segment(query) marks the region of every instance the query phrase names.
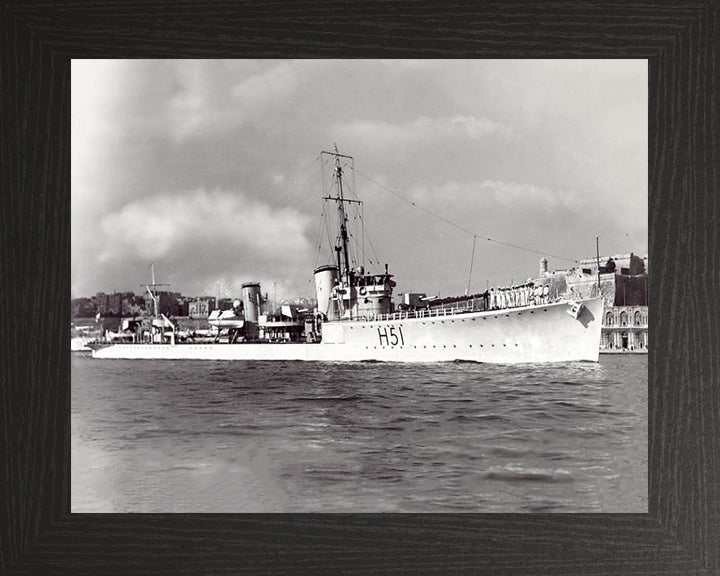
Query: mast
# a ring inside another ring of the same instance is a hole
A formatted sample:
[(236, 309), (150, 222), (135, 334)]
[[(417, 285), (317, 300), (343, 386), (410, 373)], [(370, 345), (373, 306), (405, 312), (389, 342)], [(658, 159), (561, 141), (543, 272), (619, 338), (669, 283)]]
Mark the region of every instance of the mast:
[(154, 263), (150, 264), (152, 283), (148, 284), (140, 285), (141, 287), (144, 286), (146, 290), (149, 294), (153, 300), (154, 316), (156, 319), (158, 316), (158, 304), (157, 297), (155, 293), (155, 288), (159, 286), (169, 286), (169, 284), (163, 283), (156, 283), (155, 278), (154, 267)]
[(349, 285), (350, 281), (350, 259), (348, 247), (349, 238), (347, 228), (347, 216), (344, 207), (344, 203), (354, 203), (362, 205), (360, 200), (344, 199), (342, 178), (343, 170), (339, 159), (344, 158), (352, 160), (352, 156), (347, 156), (339, 153), (337, 146), (336, 144), (334, 152), (329, 152), (323, 151), (322, 154), (332, 155), (335, 160), (335, 179), (337, 186), (337, 195), (334, 197), (324, 197), (325, 200), (333, 200), (337, 202), (338, 206), (338, 212), (340, 223), (340, 234), (338, 245), (334, 248), (337, 254), (338, 264), (338, 269), (344, 281)]
[(596, 236), (596, 257), (597, 267), (598, 287), (598, 291), (600, 296), (602, 296), (601, 288), (600, 271), (599, 248), (599, 236)]
[(335, 145), (335, 170), (337, 183), (338, 203), (337, 201), (340, 220), (340, 227), (342, 246), (344, 258), (345, 266), (344, 266), (346, 282), (349, 282), (349, 272), (350, 270), (348, 248), (347, 219), (344, 208), (342, 182), (342, 168), (340, 164), (340, 158), (338, 152), (337, 145)]

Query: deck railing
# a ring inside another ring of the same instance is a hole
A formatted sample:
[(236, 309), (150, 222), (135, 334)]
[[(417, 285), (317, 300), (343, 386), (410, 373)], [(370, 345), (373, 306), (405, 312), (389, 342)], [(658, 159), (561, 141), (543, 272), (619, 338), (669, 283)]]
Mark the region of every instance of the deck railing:
[(547, 304), (560, 300), (558, 299), (543, 299), (538, 302), (531, 302), (524, 306), (517, 306), (489, 309), (479, 306), (471, 306), (453, 307), (433, 309), (425, 309), (410, 311), (403, 311), (385, 314), (367, 315), (351, 318), (344, 318), (343, 321), (349, 320), (362, 322), (375, 321), (393, 321), (411, 319), (434, 318), (458, 315), (473, 312), (490, 312), (495, 311), (499, 312), (505, 310), (530, 306)]

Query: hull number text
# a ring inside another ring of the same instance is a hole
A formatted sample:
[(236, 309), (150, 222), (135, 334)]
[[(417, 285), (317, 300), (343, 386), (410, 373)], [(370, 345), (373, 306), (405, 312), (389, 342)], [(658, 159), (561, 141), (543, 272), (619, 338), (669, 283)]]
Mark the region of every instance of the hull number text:
[(381, 346), (391, 346), (404, 345), (404, 338), (401, 326), (390, 326), (388, 327), (378, 327), (378, 332), (379, 342)]

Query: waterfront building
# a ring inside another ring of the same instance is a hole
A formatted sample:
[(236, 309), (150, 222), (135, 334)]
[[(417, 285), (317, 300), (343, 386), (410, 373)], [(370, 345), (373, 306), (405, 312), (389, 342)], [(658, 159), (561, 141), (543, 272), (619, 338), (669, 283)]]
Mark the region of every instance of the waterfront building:
[(605, 308), (603, 317), (600, 349), (604, 352), (621, 351), (646, 352), (648, 347), (648, 306), (613, 306)]
[(189, 316), (189, 302), (187, 298), (180, 297), (182, 298), (177, 298), (177, 316), (185, 317)]
[(108, 311), (108, 295), (102, 292), (98, 292), (94, 298), (96, 305), (97, 311), (101, 316), (105, 316)]
[(102, 292), (98, 292), (95, 297), (96, 309), (103, 316), (122, 316), (131, 315), (130, 311), (136, 303), (136, 295), (132, 292), (117, 292), (110, 294), (106, 294)]
[(123, 298), (121, 306), (121, 315), (126, 318), (140, 316), (142, 316), (146, 310), (145, 301), (143, 297), (132, 294), (131, 296), (127, 296)]
[(549, 271), (547, 266), (548, 262), (544, 257), (540, 262), (540, 275), (534, 282), (548, 285), (551, 296), (566, 294), (570, 297), (584, 298), (596, 296), (599, 292), (603, 298), (604, 306), (600, 347), (602, 352), (648, 352), (648, 276), (649, 262), (648, 255), (640, 256), (630, 253), (581, 260), (575, 268)]
[(71, 308), (72, 318), (93, 318), (97, 312), (97, 305), (94, 299), (83, 297), (76, 298), (71, 301)]
[[(167, 316), (176, 316), (179, 310), (178, 301), (180, 294), (167, 291), (158, 291), (154, 293), (157, 300), (158, 310), (158, 314), (163, 314)], [(154, 306), (152, 298), (147, 292), (143, 297), (144, 298), (145, 308), (150, 314), (154, 313)]]
[(188, 314), (190, 318), (207, 318), (211, 312), (216, 309), (216, 298), (205, 297), (203, 298), (198, 298), (188, 303)]

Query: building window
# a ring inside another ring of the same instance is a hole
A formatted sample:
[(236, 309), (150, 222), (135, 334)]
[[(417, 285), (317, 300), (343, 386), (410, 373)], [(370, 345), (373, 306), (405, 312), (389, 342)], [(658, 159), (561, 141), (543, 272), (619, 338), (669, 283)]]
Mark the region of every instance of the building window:
[(642, 315), (640, 311), (636, 311), (634, 315), (634, 325), (638, 326), (642, 325)]
[(613, 313), (610, 311), (609, 310), (606, 314), (605, 321), (606, 326), (612, 326), (613, 324)]
[(610, 336), (608, 332), (603, 331), (601, 334), (601, 348), (603, 349), (612, 348), (612, 343), (610, 339)]
[(620, 325), (622, 326), (626, 326), (628, 320), (626, 311), (622, 311), (620, 314)]

